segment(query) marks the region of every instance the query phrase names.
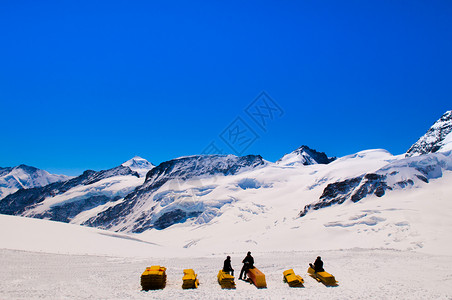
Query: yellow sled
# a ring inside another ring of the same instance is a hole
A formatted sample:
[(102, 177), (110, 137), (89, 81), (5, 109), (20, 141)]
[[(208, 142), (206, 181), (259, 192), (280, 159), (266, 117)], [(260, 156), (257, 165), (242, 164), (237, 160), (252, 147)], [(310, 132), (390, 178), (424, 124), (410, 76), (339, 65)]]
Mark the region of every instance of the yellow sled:
[(338, 282), (336, 281), (334, 276), (329, 273), (325, 272), (326, 271), (320, 272), (315, 272), (313, 268), (309, 267), (308, 270), (308, 274), (309, 272), (310, 276), (317, 280), (319, 282), (321, 282), (327, 286), (337, 286), (338, 284)]
[(267, 288), (265, 277), (265, 275), (259, 270), (255, 267), (253, 268), (248, 270), (247, 274), (252, 283), (258, 288)]
[(222, 289), (235, 289), (236, 287), (234, 280), (234, 276), (231, 275), (227, 272), (222, 271), (224, 270), (220, 270), (217, 276), (218, 280), (218, 282), (220, 285)]
[(197, 288), (199, 284), (199, 280), (197, 278), (197, 273), (196, 275), (193, 269), (185, 269), (184, 272), (182, 289), (193, 289)]
[(303, 279), (301, 276), (295, 274), (292, 268), (283, 272), (283, 278), (284, 282), (287, 282), (290, 287), (303, 287), (304, 280)]
[(141, 283), (142, 289), (146, 291), (149, 290), (163, 289), (166, 285), (166, 268), (161, 266), (153, 266), (146, 268), (146, 270), (142, 273), (141, 278)]

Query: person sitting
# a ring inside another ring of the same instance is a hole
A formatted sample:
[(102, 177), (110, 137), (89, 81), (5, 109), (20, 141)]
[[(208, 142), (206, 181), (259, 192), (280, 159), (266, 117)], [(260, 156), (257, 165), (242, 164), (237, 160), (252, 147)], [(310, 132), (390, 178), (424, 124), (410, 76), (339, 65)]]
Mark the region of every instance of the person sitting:
[(231, 265), (231, 257), (229, 256), (227, 256), (226, 260), (224, 262), (223, 271), (228, 273), (233, 276), (234, 276), (234, 270)]
[(324, 272), (323, 265), (323, 261), (322, 261), (320, 256), (318, 256), (314, 263), (315, 264), (309, 264), (311, 268), (313, 268), (315, 272)]
[(251, 252), (248, 252), (247, 255), (242, 262), (244, 264), (241, 270), (239, 278), (240, 279), (246, 280), (246, 275), (248, 270), (254, 268), (254, 259), (251, 255)]

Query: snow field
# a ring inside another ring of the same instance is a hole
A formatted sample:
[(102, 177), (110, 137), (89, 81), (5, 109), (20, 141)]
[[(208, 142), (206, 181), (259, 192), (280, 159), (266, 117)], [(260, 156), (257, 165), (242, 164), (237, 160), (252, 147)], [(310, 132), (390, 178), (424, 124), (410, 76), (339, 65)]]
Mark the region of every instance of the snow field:
[[(0, 299), (7, 299), (302, 299), (452, 299), (452, 257), (403, 251), (350, 249), (352, 250), (253, 253), (258, 268), (266, 275), (268, 289), (258, 289), (248, 283), (236, 280), (237, 290), (222, 290), (217, 282), (216, 276), (227, 254), (213, 254), (205, 257), (141, 258), (109, 257), (103, 256), (51, 254), (2, 249), (0, 253)], [(167, 285), (164, 290), (141, 292), (140, 277), (145, 268), (152, 265), (161, 265), (167, 267)], [(339, 282), (338, 287), (327, 287), (310, 277), (306, 273), (308, 263), (313, 261), (317, 255), (321, 255), (325, 263), (325, 269), (334, 275)], [(201, 284), (197, 290), (182, 290), (182, 277), (184, 268), (193, 268), (198, 275)], [(301, 275), (305, 281), (305, 288), (291, 288), (282, 281), (282, 272), (292, 267), (297, 275)], [(237, 279), (245, 252), (230, 254)]]

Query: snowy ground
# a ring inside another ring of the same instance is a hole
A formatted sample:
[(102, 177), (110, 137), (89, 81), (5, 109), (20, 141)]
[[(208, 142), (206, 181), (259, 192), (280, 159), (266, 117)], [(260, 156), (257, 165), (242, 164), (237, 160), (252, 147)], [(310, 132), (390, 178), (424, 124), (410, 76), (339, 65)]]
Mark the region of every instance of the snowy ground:
[[(39, 253), (0, 249), (0, 299), (7, 299), (232, 299), (367, 299), (452, 299), (452, 256), (440, 256), (413, 252), (388, 250), (362, 250), (358, 249), (317, 252), (284, 252), (254, 253), (257, 267), (266, 274), (268, 288), (259, 290), (252, 285), (242, 281), (237, 282), (237, 290), (222, 290), (216, 281), (216, 275), (225, 255), (215, 255), (199, 258), (125, 258), (83, 255), (67, 255)], [(163, 290), (143, 292), (140, 286), (140, 275), (146, 267), (156, 264), (168, 267), (167, 287)], [(327, 287), (311, 278), (306, 273), (308, 262), (313, 261), (319, 253), (324, 259), (326, 269), (334, 275), (339, 282), (339, 287)], [(193, 268), (200, 278), (200, 287), (196, 290), (181, 290), (183, 268)], [(282, 280), (282, 271), (291, 268), (305, 279), (305, 288), (290, 288)], [(232, 255), (233, 266), (237, 272), (243, 255)]]

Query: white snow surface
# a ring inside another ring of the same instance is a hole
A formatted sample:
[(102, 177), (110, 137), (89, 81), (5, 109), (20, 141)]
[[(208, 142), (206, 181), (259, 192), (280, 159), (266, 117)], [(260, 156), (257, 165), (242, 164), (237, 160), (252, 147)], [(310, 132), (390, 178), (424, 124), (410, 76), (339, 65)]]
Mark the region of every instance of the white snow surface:
[(0, 200), (8, 195), (13, 193), (20, 189), (25, 188), (30, 188), (44, 186), (54, 182), (63, 181), (70, 179), (70, 177), (65, 175), (50, 174), (50, 173), (44, 170), (38, 169), (31, 167), (21, 165), (13, 168), (8, 172), (6, 172), (0, 176)]
[[(217, 282), (216, 276), (227, 254), (219, 253), (201, 257), (179, 257), (167, 258), (155, 257), (150, 252), (147, 258), (114, 257), (82, 255), (63, 255), (11, 250), (0, 250), (0, 298), (5, 299), (405, 299), (451, 299), (452, 274), (450, 269), (451, 261), (450, 256), (441, 256), (424, 254), (413, 252), (402, 252), (387, 250), (350, 249), (350, 250), (291, 252), (271, 252), (253, 253), (256, 265), (266, 275), (267, 289), (258, 290), (254, 286), (242, 281), (236, 280), (237, 290), (222, 290)], [(167, 267), (167, 283), (165, 289), (145, 292), (141, 290), (140, 276), (147, 266), (160, 265)], [(306, 275), (307, 263), (313, 261), (318, 254), (322, 255), (327, 271), (331, 272), (339, 282), (338, 287), (327, 287)], [(185, 290), (181, 288), (184, 268), (193, 268), (198, 275), (200, 284), (197, 290)], [(291, 288), (282, 281), (282, 272), (292, 267), (296, 273), (305, 279), (304, 288)], [(240, 263), (245, 253), (229, 253), (232, 259), (232, 265), (236, 272), (240, 271)]]
[(452, 132), (450, 132), (444, 139), (442, 143), (443, 144), (439, 150), (437, 151), (440, 152), (445, 152), (452, 151)]
[(298, 153), (295, 151), (284, 155), (281, 159), (276, 162), (278, 164), (287, 166), (302, 165), (308, 165), (317, 164), (317, 162), (310, 156), (304, 151), (300, 153)]

